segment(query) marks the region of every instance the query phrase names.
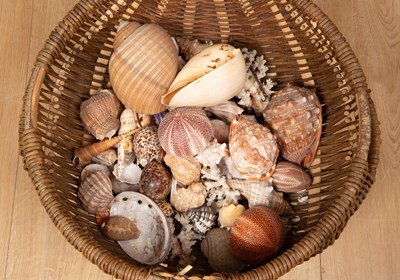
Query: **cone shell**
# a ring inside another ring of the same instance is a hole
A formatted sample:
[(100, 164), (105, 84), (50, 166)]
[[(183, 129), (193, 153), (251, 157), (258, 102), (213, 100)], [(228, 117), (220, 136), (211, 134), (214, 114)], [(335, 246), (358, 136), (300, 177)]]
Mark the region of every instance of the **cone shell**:
[(295, 164), (290, 162), (282, 161), (277, 164), (274, 174), (272, 175), (274, 188), (279, 191), (284, 192), (300, 192), (305, 190), (311, 185), (312, 181), (311, 177), (305, 172), (303, 168)]
[(172, 174), (177, 181), (185, 185), (189, 185), (195, 182), (200, 181), (200, 174), (201, 166), (199, 162), (195, 158), (191, 157), (178, 157), (167, 154), (164, 157), (164, 161), (167, 166), (171, 169)]
[(244, 211), (235, 222), (230, 232), (230, 246), (234, 254), (243, 261), (249, 264), (260, 264), (266, 261), (276, 255), (282, 247), (284, 240), (284, 226), (278, 215), (270, 208), (262, 206), (258, 206)]
[(246, 265), (236, 257), (233, 253), (230, 247), (229, 240), (229, 231), (226, 229), (218, 228), (214, 228), (207, 232), (205, 237), (201, 243), (201, 250), (202, 252), (208, 260), (209, 265), (210, 264), (211, 268), (218, 272), (228, 272), (226, 273), (235, 272), (240, 270)]
[(117, 97), (111, 91), (107, 90), (100, 90), (100, 91), (83, 102), (82, 103), (80, 109), (80, 116), (83, 124), (88, 132), (93, 135), (96, 139), (101, 140), (105, 138), (111, 138), (117, 131), (120, 125), (118, 117), (121, 108), (121, 104)]
[(81, 183), (78, 189), (78, 196), (83, 206), (89, 213), (96, 214), (104, 211), (109, 208), (114, 198), (112, 192), (112, 185), (111, 181), (109, 177), (105, 172), (97, 171), (87, 176)]
[(241, 115), (232, 122), (230, 127), (229, 148), (232, 162), (238, 172), (245, 178), (251, 180), (260, 180), (260, 181), (268, 179), (274, 171), (279, 152), (277, 144), (274, 137), (268, 128), (258, 124), (254, 116)]
[(212, 129), (210, 121), (203, 110), (201, 108), (189, 107), (179, 107), (168, 112), (160, 123), (158, 131), (158, 135), (162, 148), (169, 154), (173, 156), (183, 157), (188, 156), (194, 156), (203, 151), (211, 139), (212, 137)]
[(156, 161), (153, 161), (146, 165), (146, 166), (143, 170), (140, 180), (139, 187), (140, 192), (144, 194), (149, 197), (155, 201), (160, 201), (166, 198), (170, 191), (171, 185), (171, 181), (170, 176), (168, 172), (162, 164)]
[(171, 204), (177, 211), (181, 212), (185, 212), (190, 209), (195, 208), (202, 206), (205, 202), (207, 194), (206, 188), (201, 182), (191, 184), (188, 188), (180, 188), (171, 193)]
[(167, 94), (162, 97), (162, 103), (167, 106), (175, 107), (184, 106), (190, 106), (201, 107), (217, 105), (230, 99), (240, 92), (246, 80), (247, 71), (244, 58), (241, 51), (228, 44), (215, 44), (203, 50), (192, 58), (188, 62), (178, 74), (169, 89)]
[[(117, 38), (117, 44), (111, 57), (109, 66), (110, 80), (112, 86), (117, 96), (125, 106), (138, 113), (145, 114), (155, 114), (164, 110), (165, 106), (160, 103), (161, 96), (165, 94), (175, 77), (178, 69), (178, 52), (169, 34), (160, 26), (156, 24), (145, 24), (136, 28), (132, 28), (130, 35), (124, 34), (124, 40)], [(125, 33), (126, 29), (122, 28), (119, 31)]]
[(322, 113), (321, 106), (316, 95), (313, 91), (303, 88), (292, 86), (287, 86), (272, 96), (270, 101), (263, 113), (265, 124), (269, 127), (276, 137), (283, 157), (287, 160), (302, 166), (306, 168), (310, 167), (315, 157), (321, 135), (322, 125)]
[(148, 126), (140, 128), (140, 130), (136, 132), (133, 138), (133, 147), (135, 155), (136, 155), (138, 164), (144, 167), (153, 160), (162, 161), (164, 154), (162, 147), (161, 147), (157, 132), (157, 128), (152, 126)]
[(187, 213), (188, 218), (189, 218), (193, 225), (195, 231), (201, 234), (205, 234), (208, 231), (215, 225), (217, 217), (212, 208), (208, 206), (204, 206), (197, 208), (188, 210)]

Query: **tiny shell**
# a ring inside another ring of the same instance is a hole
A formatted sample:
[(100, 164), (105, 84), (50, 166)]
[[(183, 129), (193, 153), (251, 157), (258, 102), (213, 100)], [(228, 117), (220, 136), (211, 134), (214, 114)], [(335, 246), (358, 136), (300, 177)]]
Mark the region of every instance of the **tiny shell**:
[(230, 229), (235, 221), (244, 210), (245, 212), (245, 207), (242, 205), (236, 205), (231, 204), (227, 205), (224, 205), (219, 211), (218, 221), (221, 227)]
[(120, 117), (120, 122), (121, 124), (118, 133), (120, 135), (124, 133), (128, 132), (138, 127), (135, 122), (135, 114), (131, 109), (127, 108), (123, 110)]
[(164, 157), (164, 161), (167, 166), (170, 167), (172, 174), (177, 181), (185, 185), (189, 185), (200, 180), (200, 174), (201, 166), (199, 162), (195, 158), (191, 157), (177, 157), (166, 154)]
[(169, 194), (171, 186), (170, 184), (171, 182), (170, 176), (168, 172), (162, 164), (156, 161), (152, 161), (147, 164), (142, 173), (139, 184), (139, 191), (152, 199), (156, 201), (160, 201), (164, 199)]
[(204, 234), (214, 226), (216, 222), (217, 216), (214, 212), (211, 207), (207, 206), (202, 206), (202, 207), (191, 209), (187, 211), (187, 215), (190, 220), (193, 224), (195, 231), (201, 234)]
[(189, 107), (181, 107), (172, 110), (167, 113), (159, 125), (158, 134), (162, 148), (170, 155), (182, 157), (187, 156), (194, 156), (203, 151), (211, 139), (212, 137), (212, 129), (210, 121), (203, 110), (201, 108)]
[(159, 139), (157, 133), (157, 128), (151, 126), (142, 127), (133, 137), (133, 145), (135, 156), (136, 154), (138, 164), (144, 167), (153, 160), (162, 161), (164, 153), (162, 148), (161, 148)]
[(231, 101), (227, 101), (220, 104), (219, 104), (213, 106), (205, 107), (204, 110), (213, 114), (219, 119), (223, 121), (228, 124), (229, 124), (233, 121), (236, 116), (242, 114), (244, 110), (244, 109), (237, 105), (235, 102)]
[(136, 225), (133, 221), (126, 217), (122, 216), (111, 216), (106, 222), (101, 225), (101, 228), (104, 234), (109, 238), (113, 240), (121, 241), (139, 238), (140, 232)]
[(274, 174), (272, 175), (274, 188), (279, 191), (284, 192), (300, 192), (305, 190), (311, 185), (312, 181), (311, 177), (305, 172), (303, 168), (295, 164), (290, 162), (282, 161), (277, 164)]
[(207, 194), (206, 187), (202, 183), (198, 182), (199, 183), (194, 183), (190, 185), (187, 189), (183, 188), (177, 189), (171, 196), (171, 204), (177, 211), (181, 212), (185, 212), (190, 209), (199, 207), (203, 205), (205, 201)]
[(224, 121), (217, 119), (211, 119), (210, 121), (211, 123), (213, 136), (218, 142), (219, 143), (227, 143), (229, 138), (229, 125), (224, 122)]
[(166, 217), (173, 217), (173, 216), (175, 213), (173, 209), (171, 204), (169, 203), (168, 203), (165, 199), (158, 202), (157, 203), (157, 204), (160, 208)]

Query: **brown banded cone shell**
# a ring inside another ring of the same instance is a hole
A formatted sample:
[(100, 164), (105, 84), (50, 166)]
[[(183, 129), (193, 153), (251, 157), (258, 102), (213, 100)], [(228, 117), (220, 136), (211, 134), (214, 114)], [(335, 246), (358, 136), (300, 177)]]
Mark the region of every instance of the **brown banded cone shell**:
[(311, 177), (307, 174), (303, 168), (296, 164), (286, 161), (282, 161), (277, 164), (274, 174), (272, 175), (274, 188), (279, 191), (288, 193), (293, 192), (297, 193), (305, 190), (311, 185), (312, 181)]
[(257, 122), (254, 116), (244, 115), (240, 115), (231, 122), (229, 140), (229, 149), (232, 162), (236, 170), (245, 178), (251, 180), (257, 180), (261, 181), (270, 178), (274, 171), (279, 152), (278, 146), (275, 139), (270, 130)]
[(136, 225), (133, 221), (126, 217), (122, 216), (113, 216), (108, 218), (108, 220), (101, 225), (102, 232), (109, 238), (113, 240), (120, 241), (126, 240), (135, 239), (140, 235), (140, 232)]
[(171, 195), (170, 204), (179, 212), (185, 212), (191, 209), (196, 208), (201, 206), (205, 203), (207, 195), (206, 187), (200, 182), (191, 184), (188, 188), (180, 188), (175, 190)]
[(97, 171), (90, 174), (83, 180), (78, 188), (78, 196), (81, 202), (83, 207), (90, 213), (95, 214), (102, 212), (109, 208), (114, 198), (112, 192), (112, 184), (110, 179), (108, 175), (101, 171)]
[(263, 113), (265, 124), (269, 127), (276, 137), (279, 145), (282, 156), (287, 160), (302, 166), (306, 168), (310, 167), (315, 157), (318, 147), (321, 135), (322, 127), (322, 114), (321, 105), (316, 94), (312, 91), (308, 89), (294, 86), (288, 86), (273, 95), (271, 99)]
[(158, 130), (158, 135), (161, 146), (167, 153), (173, 156), (183, 157), (188, 156), (195, 156), (206, 148), (212, 137), (212, 129), (210, 121), (203, 110), (201, 108), (193, 107), (179, 107), (170, 111), (165, 115), (160, 124)]
[(212, 269), (218, 272), (235, 272), (241, 270), (246, 264), (243, 262), (234, 255), (230, 247), (229, 238), (229, 232), (227, 229), (219, 228), (214, 228), (207, 232), (205, 237), (201, 243), (201, 250), (204, 255), (207, 259)]
[(115, 94), (108, 90), (99, 90), (96, 94), (92, 96), (88, 99), (83, 102), (80, 107), (80, 116), (85, 129), (97, 139), (102, 140), (105, 138), (110, 138), (118, 131), (120, 124), (119, 117), (118, 119), (121, 108), (121, 104)]
[[(155, 114), (164, 110), (165, 106), (161, 104), (161, 96), (165, 94), (175, 77), (178, 69), (178, 52), (169, 34), (160, 26), (156, 24), (144, 24), (137, 28), (132, 28), (130, 36), (124, 36), (122, 43), (118, 38), (117, 48), (115, 48), (109, 63), (110, 81), (114, 91), (122, 103), (127, 107), (138, 113), (145, 114)], [(124, 32), (124, 27), (119, 31)]]
[(164, 161), (166, 165), (171, 169), (172, 174), (176, 180), (184, 185), (189, 185), (195, 182), (200, 181), (200, 176), (201, 164), (193, 157), (178, 157), (167, 154), (164, 157)]
[(158, 137), (157, 128), (152, 126), (147, 126), (139, 129), (135, 134), (133, 138), (133, 148), (138, 164), (144, 167), (153, 160), (162, 161), (164, 154), (164, 152), (162, 148)]
[(234, 255), (246, 263), (251, 264), (260, 264), (274, 257), (279, 251), (283, 245), (285, 232), (284, 231), (284, 226), (277, 213), (268, 207), (258, 206), (244, 211), (234, 223), (230, 233), (230, 246)]
[(171, 181), (169, 173), (163, 165), (157, 161), (152, 161), (146, 165), (141, 174), (139, 185), (139, 191), (155, 201), (160, 201), (166, 198), (170, 191), (171, 187)]

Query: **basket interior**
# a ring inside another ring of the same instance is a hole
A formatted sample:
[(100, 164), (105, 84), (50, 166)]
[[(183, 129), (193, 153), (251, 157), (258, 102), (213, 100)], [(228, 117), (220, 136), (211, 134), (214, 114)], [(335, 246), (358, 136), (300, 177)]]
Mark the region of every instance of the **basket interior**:
[[(323, 129), (317, 156), (310, 170), (314, 181), (309, 190), (308, 203), (302, 204), (297, 203), (297, 196), (288, 197), (295, 212), (295, 218), (290, 220), (286, 241), (286, 249), (290, 247), (310, 232), (341, 192), (345, 181), (351, 176), (351, 165), (360, 135), (359, 130), (359, 107), (354, 93), (355, 79), (344, 65), (345, 58), (339, 58), (329, 39), (320, 29), (318, 23), (312, 20), (289, 1), (183, 1), (86, 1), (94, 13), (84, 14), (79, 4), (60, 25), (66, 29), (79, 27), (69, 40), (65, 40), (60, 26), (49, 37), (58, 44), (51, 56), (38, 101), (37, 130), (41, 138), (48, 175), (54, 185), (57, 195), (51, 198), (61, 205), (54, 215), (72, 217), (71, 231), (79, 227), (82, 231), (78, 237), (90, 241), (90, 246), (102, 252), (101, 256), (105, 258), (109, 255), (130, 263), (139, 270), (147, 268), (131, 260), (120, 248), (117, 243), (106, 238), (99, 230), (94, 216), (87, 213), (82, 207), (77, 197), (80, 170), (72, 165), (73, 150), (95, 140), (85, 132), (79, 116), (80, 104), (101, 87), (108, 87), (109, 79), (107, 65), (113, 50), (112, 45), (117, 26), (121, 20), (134, 20), (144, 23), (152, 22), (160, 24), (173, 36), (217, 42), (229, 42), (238, 47), (252, 49), (264, 54), (269, 68), (268, 75), (274, 82), (274, 90), (278, 90), (289, 83), (315, 89), (323, 108)], [(200, 256), (191, 273), (206, 275), (213, 272)], [(166, 269), (175, 274), (180, 268), (172, 262)], [(81, 25), (74, 21), (74, 15), (82, 16)]]

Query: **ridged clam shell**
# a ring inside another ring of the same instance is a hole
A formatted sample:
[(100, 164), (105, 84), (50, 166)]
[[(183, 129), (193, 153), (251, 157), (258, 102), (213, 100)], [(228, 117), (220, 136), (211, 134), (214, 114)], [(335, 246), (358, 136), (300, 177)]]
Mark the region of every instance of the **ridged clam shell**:
[(272, 96), (270, 101), (263, 113), (265, 122), (274, 134), (280, 147), (282, 156), (287, 160), (293, 162), (306, 168), (310, 167), (315, 157), (316, 153), (318, 147), (322, 129), (322, 113), (321, 106), (316, 95), (313, 91), (303, 88), (292, 86), (287, 86)]
[(111, 216), (106, 222), (101, 225), (101, 228), (104, 234), (109, 238), (113, 240), (121, 241), (139, 238), (140, 232), (136, 225), (133, 221), (126, 217), (122, 216)]
[(193, 225), (195, 231), (199, 233), (204, 234), (213, 227), (216, 223), (217, 216), (214, 212), (212, 208), (208, 206), (202, 206), (202, 207), (191, 209), (187, 211), (187, 215)]
[(229, 124), (233, 121), (236, 116), (242, 114), (244, 110), (244, 109), (237, 105), (235, 102), (231, 101), (227, 101), (213, 106), (205, 107), (204, 110), (213, 114), (219, 119), (224, 121), (225, 123)]
[(221, 103), (230, 99), (239, 93), (245, 83), (247, 70), (242, 52), (227, 44), (216, 44), (205, 49), (193, 57), (183, 68), (178, 74), (169, 89), (167, 94), (162, 97), (161, 101), (164, 105), (173, 107), (186, 106), (192, 106), (199, 107), (212, 106)]
[(294, 213), (287, 201), (283, 199), (283, 194), (275, 191), (272, 185), (272, 179), (267, 180), (259, 182), (260, 181), (240, 180), (230, 179), (227, 184), (233, 189), (238, 190), (248, 201), (250, 209), (257, 206), (266, 206), (272, 209), (280, 215), (289, 215)]
[[(109, 65), (110, 79), (111, 84), (117, 96), (125, 106), (138, 113), (145, 114), (155, 114), (164, 110), (165, 106), (161, 104), (161, 96), (165, 94), (175, 77), (178, 69), (178, 53), (174, 44), (169, 34), (160, 26), (156, 24), (144, 24), (137, 28), (132, 28), (133, 32), (128, 36), (124, 36), (122, 43), (118, 43), (111, 57)], [(123, 32), (124, 28), (119, 31)]]
[(111, 172), (110, 171), (106, 165), (93, 163), (88, 165), (83, 168), (80, 175), (81, 181), (83, 181), (87, 178), (86, 177), (93, 173), (97, 171), (100, 171), (110, 176)]
[(240, 270), (246, 265), (236, 257), (232, 252), (230, 247), (229, 236), (229, 231), (226, 229), (218, 228), (214, 228), (207, 232), (205, 237), (201, 243), (201, 250), (205, 257), (207, 258), (211, 268), (218, 272), (228, 272), (226, 273), (235, 272)]
[(159, 138), (158, 137), (157, 128), (152, 126), (141, 127), (135, 134), (133, 138), (133, 147), (135, 155), (137, 159), (138, 164), (144, 167), (153, 160), (162, 161), (164, 154), (163, 150), (160, 144)]
[(166, 198), (170, 191), (171, 185), (171, 181), (169, 173), (163, 165), (157, 161), (152, 161), (147, 164), (142, 173), (139, 184), (139, 191), (149, 197), (155, 201), (160, 201)]
[(114, 198), (112, 192), (112, 185), (111, 181), (109, 177), (105, 172), (97, 171), (87, 176), (81, 183), (78, 189), (78, 196), (83, 206), (89, 213), (96, 214), (103, 211), (108, 208), (109, 208)]
[(279, 191), (284, 192), (300, 192), (305, 190), (311, 185), (312, 181), (311, 177), (305, 172), (303, 168), (295, 164), (290, 162), (282, 161), (283, 162), (278, 162), (275, 171), (273, 175), (272, 174), (274, 188)]
[(168, 112), (160, 123), (158, 131), (158, 136), (162, 147), (168, 154), (181, 157), (188, 156), (194, 156), (203, 151), (211, 139), (212, 137), (212, 129), (210, 121), (203, 110), (201, 108), (191, 107), (179, 107)]
[(190, 209), (195, 208), (202, 206), (205, 202), (206, 196), (207, 196), (207, 192), (205, 187), (201, 182), (191, 184), (188, 188), (180, 188), (174, 191), (171, 195), (171, 201), (170, 199), (171, 204), (177, 211), (181, 212), (185, 212)]
[(80, 107), (80, 116), (83, 124), (88, 132), (93, 135), (96, 139), (101, 140), (105, 138), (111, 138), (117, 131), (120, 125), (119, 121), (118, 116), (120, 112), (121, 104), (117, 97), (111, 91), (107, 90), (99, 90), (99, 92), (92, 96), (88, 99), (83, 102)]
[(247, 179), (252, 180), (265, 180), (271, 177), (271, 176), (274, 171), (279, 152), (278, 146), (274, 137), (268, 128), (258, 124), (254, 116), (241, 115), (232, 122), (230, 127), (229, 146), (232, 162), (236, 170)]
[(189, 185), (200, 180), (200, 174), (201, 166), (199, 162), (195, 158), (191, 157), (178, 157), (167, 154), (164, 157), (164, 161), (167, 166), (170, 167), (172, 174), (176, 180), (185, 185)]
[(218, 221), (221, 227), (230, 229), (235, 221), (239, 216), (245, 209), (245, 207), (244, 206), (239, 204), (240, 205), (228, 204), (230, 205), (225, 205), (219, 210)]

